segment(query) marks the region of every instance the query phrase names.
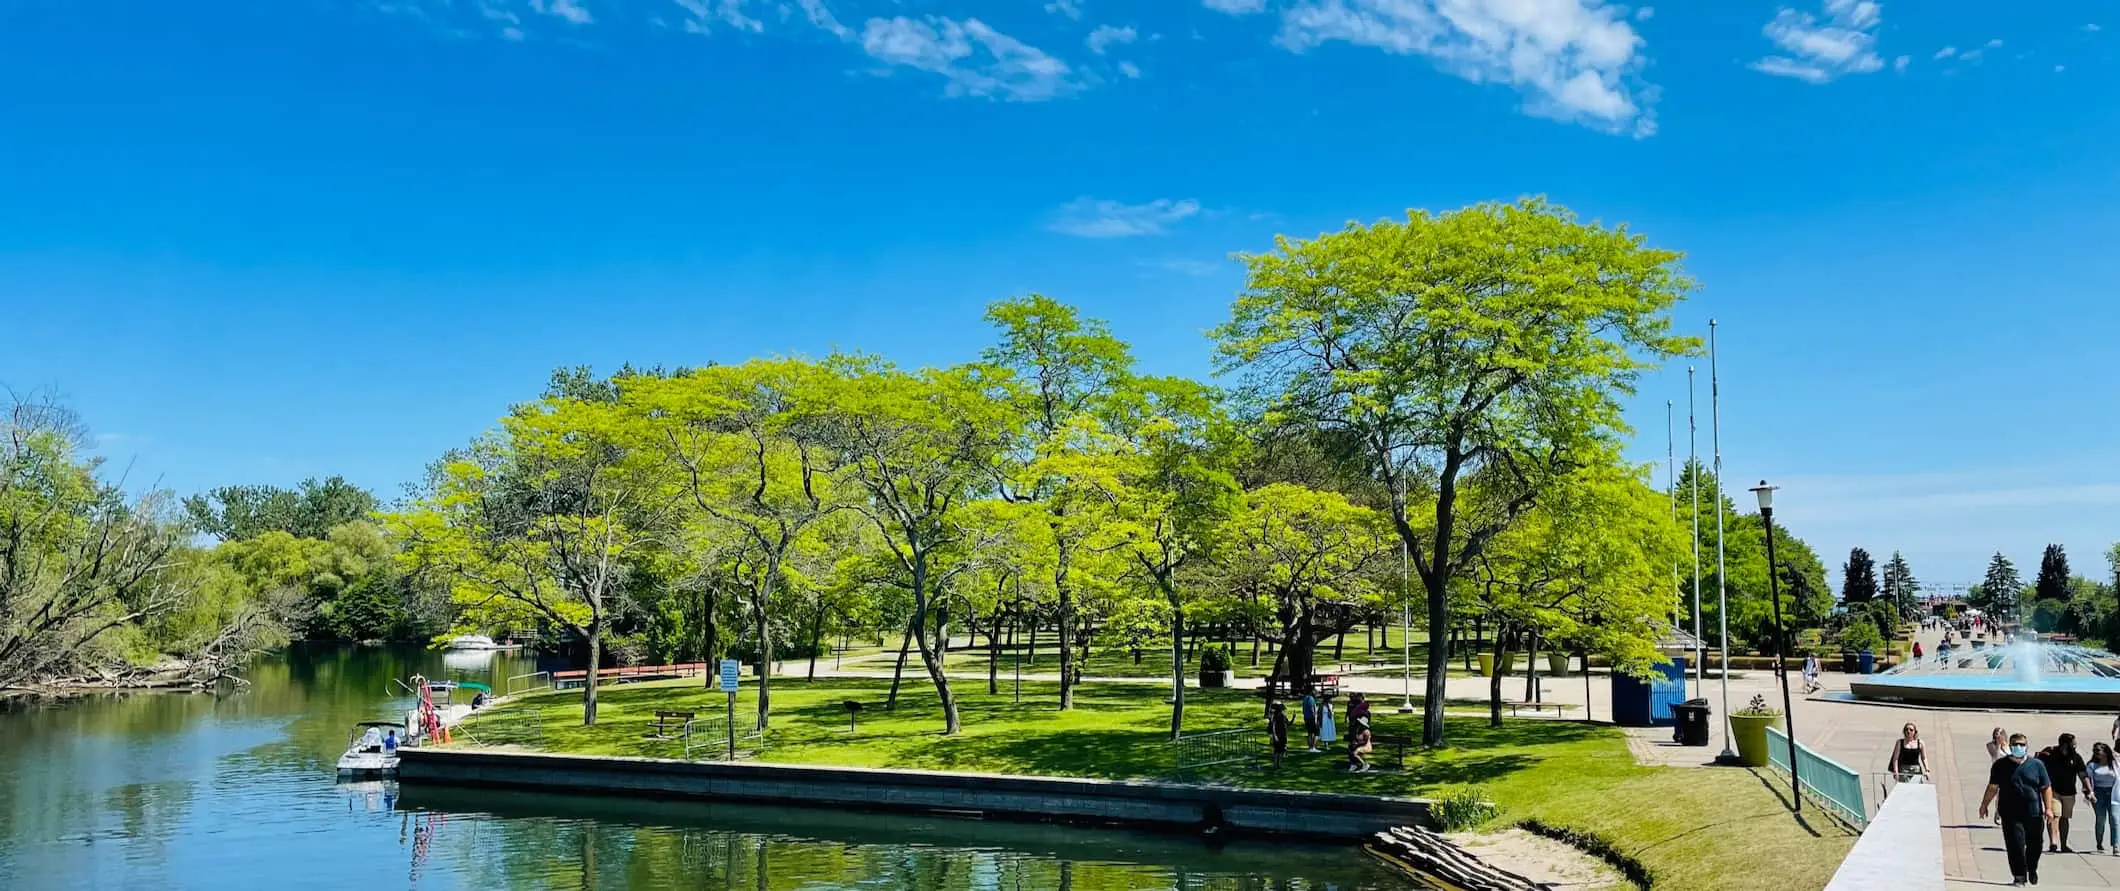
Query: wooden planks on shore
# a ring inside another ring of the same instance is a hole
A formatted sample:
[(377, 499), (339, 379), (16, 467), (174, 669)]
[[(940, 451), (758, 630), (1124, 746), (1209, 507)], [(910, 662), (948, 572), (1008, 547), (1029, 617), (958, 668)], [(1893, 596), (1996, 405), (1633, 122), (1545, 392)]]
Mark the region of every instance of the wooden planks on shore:
[(1377, 833), (1367, 849), (1371, 854), (1397, 866), (1433, 891), (1552, 891), (1552, 887), (1490, 865), (1466, 852), (1434, 832), (1422, 828), (1401, 826)]

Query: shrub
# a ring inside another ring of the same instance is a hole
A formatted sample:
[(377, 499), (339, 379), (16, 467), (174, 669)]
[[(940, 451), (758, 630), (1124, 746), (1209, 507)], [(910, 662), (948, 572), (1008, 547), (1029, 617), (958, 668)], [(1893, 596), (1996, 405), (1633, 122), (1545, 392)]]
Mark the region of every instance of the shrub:
[(1492, 820), (1500, 814), (1500, 807), (1479, 790), (1472, 787), (1458, 787), (1444, 790), (1431, 800), (1431, 814), (1442, 832), (1450, 832), (1473, 828)]
[(1231, 669), (1230, 659), (1224, 648), (1219, 645), (1210, 645), (1203, 648), (1200, 659), (1200, 669), (1203, 673), (1226, 672)]
[(1884, 644), (1882, 636), (1873, 623), (1866, 618), (1852, 621), (1840, 635), (1842, 650), (1857, 651), (1875, 651), (1881, 649)]
[(1782, 714), (1781, 710), (1770, 705), (1765, 699), (1764, 695), (1755, 694), (1747, 706), (1739, 710), (1735, 714), (1743, 716), (1770, 717), (1776, 717)]

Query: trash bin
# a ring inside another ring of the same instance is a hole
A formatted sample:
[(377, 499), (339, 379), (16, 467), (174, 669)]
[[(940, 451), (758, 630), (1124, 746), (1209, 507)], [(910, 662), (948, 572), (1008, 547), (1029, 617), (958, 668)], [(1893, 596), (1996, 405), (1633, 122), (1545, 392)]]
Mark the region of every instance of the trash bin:
[(1863, 651), (1858, 654), (1857, 661), (1857, 673), (1866, 675), (1874, 673), (1875, 663), (1875, 655), (1869, 651)]
[(1841, 672), (1849, 674), (1855, 674), (1859, 672), (1859, 655), (1851, 651), (1843, 651), (1841, 655)]
[(1708, 746), (1710, 741), (1710, 708), (1707, 699), (1694, 699), (1673, 707), (1676, 726), (1676, 737), (1679, 744), (1689, 746)]

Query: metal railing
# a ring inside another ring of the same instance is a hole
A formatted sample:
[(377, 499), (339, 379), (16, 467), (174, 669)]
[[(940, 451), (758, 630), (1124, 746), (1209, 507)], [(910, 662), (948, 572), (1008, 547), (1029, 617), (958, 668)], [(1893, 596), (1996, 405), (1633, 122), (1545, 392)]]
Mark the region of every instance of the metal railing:
[[(541, 671), (508, 677), (502, 682), (502, 689), (498, 692), (502, 695), (510, 695), (517, 692), (527, 692), (534, 689), (548, 689), (552, 687), (551, 677), (549, 672)], [(521, 687), (517, 689), (515, 681), (531, 679)]]
[(709, 760), (743, 760), (754, 758), (767, 748), (766, 732), (756, 728), (755, 719), (745, 716), (739, 716), (732, 751), (729, 732), (730, 720), (727, 716), (716, 715), (687, 721), (682, 735), (675, 740), (681, 744), (684, 759), (694, 761)]
[[(1797, 742), (1795, 746), (1795, 757), (1802, 788), (1799, 793), (1843, 816), (1859, 828), (1867, 824), (1868, 815), (1864, 797), (1864, 784), (1861, 774)], [(1786, 773), (1790, 772), (1790, 749), (1788, 737), (1780, 728), (1769, 726), (1767, 730), (1769, 761), (1772, 766)]]
[(1255, 765), (1267, 754), (1267, 740), (1264, 730), (1249, 728), (1238, 728), (1183, 735), (1169, 744), (1173, 755), (1173, 770), (1177, 773), (1187, 773), (1210, 767), (1234, 764)]

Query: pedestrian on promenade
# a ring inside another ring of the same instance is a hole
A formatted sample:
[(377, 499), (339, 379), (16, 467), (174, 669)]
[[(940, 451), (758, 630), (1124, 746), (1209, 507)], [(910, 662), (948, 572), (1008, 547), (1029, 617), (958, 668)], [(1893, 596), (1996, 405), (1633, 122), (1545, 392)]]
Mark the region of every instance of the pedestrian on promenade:
[(2057, 828), (2054, 836), (2049, 841), (2049, 853), (2073, 853), (2069, 843), (2069, 830), (2086, 765), (2077, 749), (2075, 734), (2061, 733), (2056, 745), (2043, 751), (2040, 757), (2049, 775), (2057, 808), (2053, 813)]
[(1270, 703), (1268, 711), (1268, 729), (1272, 754), (1273, 767), (1279, 768), (1282, 764), (1289, 742), (1290, 723), (1284, 702), (1275, 701)]
[(2051, 778), (2040, 760), (2030, 757), (2027, 736), (2018, 732), (2010, 736), (2008, 753), (1992, 765), (1988, 784), (1977, 813), (1981, 819), (1988, 818), (1992, 804), (2001, 822), (2004, 844), (2015, 887), (2036, 883), (2043, 831), (2051, 830), (2055, 810)]
[(1320, 731), (1318, 702), (1313, 692), (1305, 692), (1301, 700), (1302, 718), (1304, 723), (1307, 740), (1307, 752), (1315, 753), (1319, 751), (1319, 739)]
[(1992, 761), (2003, 757), (2008, 754), (2007, 732), (2002, 727), (1995, 727), (1992, 731), (1990, 740), (1986, 745), (1986, 750)]
[[(1804, 691), (1806, 695), (1816, 692), (1820, 687), (1819, 679), (1820, 667), (1815, 654), (1807, 654), (1803, 663), (1802, 674), (1804, 686)], [(2116, 721), (2116, 726), (2120, 726), (2120, 721)]]
[(1924, 782), (1929, 774), (1924, 748), (1920, 739), (1917, 725), (1910, 722), (1904, 725), (1902, 737), (1894, 742), (1888, 761), (1888, 769), (1901, 783)]
[(2113, 748), (2105, 742), (2094, 743), (2088, 766), (2085, 781), (2094, 812), (2094, 835), (2099, 852), (2105, 851), (2107, 838), (2111, 838), (2113, 856), (2120, 856), (2120, 814), (2116, 814), (2113, 799), (2116, 785), (2120, 785), (2120, 762), (2116, 762)]

